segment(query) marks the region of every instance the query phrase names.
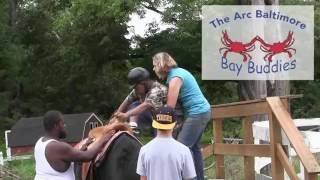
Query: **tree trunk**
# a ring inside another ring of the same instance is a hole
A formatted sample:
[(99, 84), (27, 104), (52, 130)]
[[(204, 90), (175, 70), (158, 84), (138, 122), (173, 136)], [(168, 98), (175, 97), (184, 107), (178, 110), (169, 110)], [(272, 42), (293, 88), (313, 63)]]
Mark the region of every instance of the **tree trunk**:
[(8, 21), (9, 26), (14, 27), (15, 27), (17, 16), (17, 1), (19, 0), (8, 0), (9, 6), (9, 23)]
[[(251, 100), (255, 99), (264, 98), (268, 96), (280, 96), (289, 95), (290, 93), (290, 86), (289, 81), (283, 81), (278, 80), (276, 81), (272, 81), (266, 80), (268, 81), (260, 80), (249, 80), (245, 81), (239, 81), (239, 94), (240, 100)], [(279, 0), (251, 0), (251, 4), (254, 5), (279, 5)], [(266, 116), (256, 116), (254, 120), (259, 121), (266, 120)], [(246, 4), (246, 0), (237, 0), (238, 4), (244, 5)]]
[(269, 96), (282, 96), (289, 95), (290, 93), (290, 82), (287, 80), (278, 80), (274, 81), (268, 81), (267, 84), (267, 89), (268, 87), (267, 94)]
[[(267, 85), (266, 81), (258, 80), (246, 80), (244, 81), (239, 81), (239, 92), (240, 100), (251, 100), (256, 99), (263, 98), (267, 96)], [(251, 0), (251, 4), (254, 5), (264, 5), (264, 0)], [(246, 5), (241, 3), (245, 3), (245, 0), (241, 0), (237, 2), (240, 2), (241, 4), (242, 5)]]

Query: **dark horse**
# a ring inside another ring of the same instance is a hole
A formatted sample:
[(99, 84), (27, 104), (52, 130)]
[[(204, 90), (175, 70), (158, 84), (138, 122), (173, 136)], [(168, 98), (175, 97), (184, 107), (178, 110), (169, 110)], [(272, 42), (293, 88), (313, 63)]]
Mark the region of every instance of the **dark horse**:
[[(118, 131), (110, 140), (105, 146), (101, 152), (97, 156), (90, 164), (83, 164), (82, 173), (77, 172), (77, 180), (83, 180), (139, 180), (140, 176), (136, 173), (136, 169), (137, 161), (140, 149), (142, 145), (129, 131)], [(82, 176), (80, 178), (79, 174)]]

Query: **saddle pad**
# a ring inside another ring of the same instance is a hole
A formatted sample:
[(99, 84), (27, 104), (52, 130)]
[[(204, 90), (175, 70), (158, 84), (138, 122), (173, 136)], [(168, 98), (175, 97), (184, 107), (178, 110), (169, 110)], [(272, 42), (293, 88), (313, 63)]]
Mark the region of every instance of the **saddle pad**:
[(112, 144), (113, 146), (114, 141), (120, 137), (121, 135), (125, 134), (130, 137), (137, 141), (142, 147), (142, 143), (134, 136), (126, 131), (120, 131), (118, 132), (114, 135), (112, 137), (104, 147), (101, 152), (97, 155), (94, 161), (95, 166), (98, 167), (100, 163), (100, 162), (104, 160), (106, 154), (111, 146)]
[(125, 132), (119, 134), (115, 140), (110, 144), (103, 156), (96, 157), (96, 163), (94, 164), (93, 171), (94, 175), (92, 179), (97, 180), (139, 180), (140, 176), (136, 172), (136, 167), (140, 149), (142, 145), (136, 138)]
[(114, 122), (114, 123), (99, 127), (97, 127), (93, 129), (91, 129), (88, 135), (88, 137), (95, 139), (99, 139), (102, 135), (112, 130), (115, 130), (116, 132), (121, 131), (127, 131), (131, 133), (132, 133), (132, 131), (130, 127), (126, 124), (124, 123)]
[[(110, 179), (105, 177), (106, 175), (111, 176), (115, 176), (119, 178), (112, 177), (111, 180), (117, 180), (115, 179), (124, 180), (128, 180), (124, 177), (131, 177), (130, 180), (133, 178), (140, 178), (136, 173), (136, 165), (139, 153), (142, 143), (134, 136), (130, 132), (124, 131), (119, 131), (112, 136), (112, 137), (92, 162), (84, 163), (82, 165), (82, 180), (95, 180), (99, 177), (101, 173), (104, 175), (102, 179)], [(100, 169), (104, 169), (103, 172), (100, 172)]]

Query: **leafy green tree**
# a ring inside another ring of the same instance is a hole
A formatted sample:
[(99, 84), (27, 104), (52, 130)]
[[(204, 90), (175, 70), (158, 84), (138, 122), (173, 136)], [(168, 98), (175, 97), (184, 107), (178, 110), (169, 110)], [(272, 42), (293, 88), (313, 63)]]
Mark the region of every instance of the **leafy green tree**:
[(0, 3), (0, 123), (0, 131), (10, 128), (13, 124), (15, 119), (21, 115), (20, 106), (21, 88), (21, 84), (19, 83), (19, 79), (18, 75), (21, 69), (21, 64), (25, 57), (25, 52), (22, 45), (20, 43), (14, 28), (9, 20), (9, 5), (2, 1)]
[(124, 80), (128, 65), (129, 51), (130, 42), (123, 36), (127, 33), (127, 27), (126, 22), (130, 13), (134, 8), (134, 4), (120, 1), (88, 1), (84, 0), (64, 1), (53, 1), (34, 1), (34, 4), (27, 1), (21, 6), (25, 7), (19, 10), (17, 30), (26, 49), (27, 53), (27, 60), (23, 62), (23, 69), (21, 73), (21, 80), (23, 85), (25, 110), (30, 115), (39, 115), (49, 109), (59, 109), (66, 113), (93, 111), (101, 111), (109, 114), (119, 102), (126, 90)]
[[(141, 2), (140, 6), (156, 12), (162, 15), (162, 21), (173, 26), (172, 28), (159, 32), (159, 25), (155, 24), (150, 24), (149, 29), (145, 38), (141, 37), (136, 37), (136, 42), (137, 40), (139, 49), (136, 49), (136, 53), (141, 55), (145, 64), (151, 69), (152, 63), (151, 59), (154, 54), (161, 51), (167, 51), (178, 61), (179, 66), (189, 70), (194, 74), (203, 91), (211, 104), (216, 104), (226, 102), (234, 101), (238, 100), (236, 82), (230, 81), (201, 81), (201, 9), (202, 5), (218, 4), (223, 2), (209, 0), (205, 1), (194, 0), (188, 1), (180, 1), (176, 0), (172, 1), (151, 1), (145, 0)], [(235, 3), (232, 1), (224, 1), (224, 3), (229, 4)]]
[[(136, 66), (142, 66), (152, 71), (152, 56), (157, 52), (166, 51), (173, 55), (180, 66), (187, 69), (193, 73), (211, 104), (217, 104), (238, 101), (238, 81), (201, 81), (201, 9), (202, 5), (218, 4), (227, 5), (246, 3), (241, 0), (190, 0), (186, 1), (174, 0), (94, 0), (27, 0), (21, 1), (9, 0), (0, 2), (0, 119), (1, 123), (0, 130), (9, 129), (20, 116), (36, 116), (41, 115), (48, 109), (58, 109), (65, 113), (97, 112), (108, 117), (126, 96), (129, 91), (126, 76), (129, 69)], [(320, 72), (319, 62), (320, 52), (315, 51), (315, 65), (316, 81), (292, 81), (291, 93), (305, 93), (305, 98), (293, 101), (292, 106), (295, 117), (306, 117), (319, 116), (319, 97), (318, 93)], [(155, 23), (150, 23), (145, 37), (137, 36), (127, 40), (129, 15), (134, 12), (144, 16), (146, 8), (161, 15), (163, 21), (173, 27), (161, 32), (159, 25)], [(315, 1), (308, 2), (293, 0), (282, 0), (280, 4), (310, 4), (315, 5), (315, 48), (319, 48), (319, 27), (320, 19), (319, 2)], [(227, 127), (234, 127), (234, 123)], [(131, 46), (134, 42), (136, 47)]]

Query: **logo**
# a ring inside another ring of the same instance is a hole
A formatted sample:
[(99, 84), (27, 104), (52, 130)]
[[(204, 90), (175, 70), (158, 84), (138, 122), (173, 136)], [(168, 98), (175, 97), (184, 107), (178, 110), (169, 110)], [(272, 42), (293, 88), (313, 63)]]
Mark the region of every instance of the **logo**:
[(223, 58), (226, 58), (227, 53), (232, 52), (234, 52), (242, 55), (243, 56), (243, 60), (245, 63), (248, 59), (251, 60), (252, 58), (252, 56), (247, 52), (250, 52), (254, 50), (255, 49), (255, 45), (254, 44), (257, 39), (255, 38), (251, 40), (251, 41), (247, 43), (237, 42), (230, 39), (226, 31), (226, 30), (221, 33), (223, 33), (223, 37), (221, 39), (222, 44), (226, 47), (224, 47), (219, 49), (220, 54), (221, 52), (221, 50), (225, 50), (223, 54)]
[(221, 41), (224, 46), (224, 47), (220, 48), (219, 50), (220, 54), (224, 49), (223, 58), (226, 58), (227, 54), (227, 53), (232, 52), (240, 54), (243, 56), (243, 62), (245, 62), (252, 59), (252, 57), (248, 52), (254, 51), (255, 47), (255, 42), (258, 41), (261, 43), (260, 48), (262, 51), (268, 53), (264, 56), (264, 60), (269, 60), (267, 61), (272, 62), (272, 57), (277, 54), (282, 53), (287, 53), (290, 59), (292, 57), (292, 53), (296, 53), (296, 51), (294, 48), (290, 48), (294, 42), (293, 33), (292, 31), (289, 31), (287, 38), (281, 42), (273, 43), (271, 44), (266, 42), (259, 36), (254, 37), (251, 41), (247, 43), (237, 42), (230, 39), (226, 31), (226, 30), (222, 32), (223, 34), (223, 38), (222, 36)]
[(202, 32), (202, 78), (206, 80), (313, 80), (314, 76), (314, 22), (314, 18), (313, 6), (204, 6), (202, 10), (203, 11)]

